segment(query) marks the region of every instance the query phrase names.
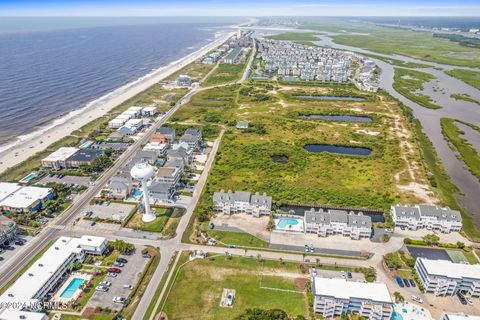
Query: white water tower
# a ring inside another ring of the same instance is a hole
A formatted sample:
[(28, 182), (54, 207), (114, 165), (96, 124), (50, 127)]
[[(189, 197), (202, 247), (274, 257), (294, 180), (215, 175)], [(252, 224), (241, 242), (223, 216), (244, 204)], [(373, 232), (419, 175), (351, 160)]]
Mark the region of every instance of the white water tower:
[(143, 222), (150, 222), (156, 219), (155, 214), (151, 213), (150, 205), (149, 200), (149, 194), (147, 186), (147, 180), (155, 174), (155, 170), (150, 164), (142, 162), (143, 163), (138, 163), (133, 166), (130, 172), (132, 177), (136, 180), (140, 181), (142, 187), (144, 206), (145, 211), (142, 218)]

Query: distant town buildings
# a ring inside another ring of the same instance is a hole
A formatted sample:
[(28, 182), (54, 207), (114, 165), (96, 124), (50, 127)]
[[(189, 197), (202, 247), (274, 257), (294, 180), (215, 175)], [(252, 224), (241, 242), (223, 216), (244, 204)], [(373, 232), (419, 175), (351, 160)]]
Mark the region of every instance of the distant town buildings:
[(243, 49), (240, 47), (235, 47), (230, 51), (224, 59), (224, 63), (229, 64), (236, 64), (234, 63), (240, 62), (239, 61), (243, 54)]
[[(42, 300), (55, 290), (67, 271), (69, 265), (73, 262), (83, 262), (87, 255), (103, 255), (107, 248), (107, 241), (104, 237), (86, 236), (79, 238), (61, 237), (55, 241), (49, 249), (31, 266), (0, 296), (0, 319), (26, 319), (43, 320), (49, 318), (43, 312)], [(14, 304), (22, 307), (14, 307), (5, 307)]]
[(0, 211), (3, 213), (26, 213), (40, 210), (47, 201), (55, 197), (55, 193), (53, 189), (40, 187), (24, 186), (14, 183), (0, 182)]
[(478, 264), (473, 265), (467, 264), (455, 263), (445, 260), (431, 260), (423, 258), (416, 258), (415, 269), (424, 288), (426, 293), (431, 293), (437, 296), (444, 296), (453, 295), (459, 292), (472, 297), (480, 297), (480, 265)]
[(230, 214), (228, 215), (239, 213), (250, 214), (256, 217), (259, 217), (263, 215), (270, 215), (272, 203), (272, 198), (266, 194), (260, 195), (258, 192), (254, 194), (244, 191), (227, 191), (222, 190), (218, 192), (215, 192), (213, 196), (213, 207), (214, 211), (225, 214)]
[(339, 210), (332, 210), (324, 211), (320, 208), (317, 212), (313, 207), (310, 211), (305, 211), (304, 221), (305, 219), (305, 232), (310, 233), (315, 233), (319, 236), (324, 237), (331, 235), (339, 234), (355, 240), (362, 238), (370, 238), (372, 231), (372, 224), (371, 217), (360, 214), (347, 213), (347, 211)]
[(322, 314), (323, 317), (331, 319), (339, 317), (348, 313), (357, 313), (362, 317), (369, 319), (382, 320), (390, 319), (393, 313), (393, 303), (386, 285), (382, 283), (369, 283), (349, 281), (342, 279), (334, 279), (319, 277), (312, 277), (312, 292), (314, 300), (313, 308), (315, 312)]
[(419, 205), (411, 206), (398, 204), (391, 207), (391, 216), (396, 225), (397, 226), (407, 228), (411, 230), (416, 230), (424, 228), (430, 230), (437, 230), (444, 233), (448, 233), (461, 230), (462, 226), (462, 220), (460, 212), (456, 210), (452, 210), (447, 207), (442, 208), (434, 205)]

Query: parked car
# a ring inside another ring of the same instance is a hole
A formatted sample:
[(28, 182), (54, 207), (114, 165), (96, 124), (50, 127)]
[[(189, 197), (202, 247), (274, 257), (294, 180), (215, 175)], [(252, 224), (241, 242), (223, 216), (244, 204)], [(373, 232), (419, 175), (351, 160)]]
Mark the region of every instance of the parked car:
[(413, 279), (409, 279), (410, 284), (412, 287), (416, 287), (416, 284), (414, 280)]
[(95, 220), (94, 222), (93, 220), (90, 224), (90, 226), (95, 226), (96, 224)]
[(466, 301), (467, 299), (468, 304), (473, 305), (473, 300), (469, 297), (465, 297)]
[(119, 267), (120, 267), (120, 268), (124, 266), (126, 264), (116, 261), (114, 264), (114, 266)]
[(126, 300), (125, 298), (116, 296), (117, 297), (115, 297), (111, 300), (115, 303), (119, 303), (123, 304), (127, 301)]
[(465, 305), (469, 304), (468, 303), (463, 294), (459, 292), (457, 292), (457, 296), (462, 304)]
[(98, 285), (96, 288), (96, 291), (106, 292), (110, 289), (106, 286)]
[(113, 277), (117, 277), (117, 273), (110, 272), (109, 271), (108, 276)]
[(404, 284), (406, 287), (410, 287), (410, 283), (409, 283), (408, 279), (402, 279)]
[(113, 268), (108, 268), (108, 272), (111, 273), (121, 273), (121, 269), (116, 267), (111, 267)]
[(18, 240), (14, 242), (14, 244), (19, 246), (23, 246), (25, 242), (24, 241), (20, 241)]
[(107, 281), (103, 280), (105, 281), (101, 281), (99, 284), (99, 285), (104, 286), (110, 287), (111, 286), (111, 282)]
[(120, 258), (122, 257), (118, 258), (117, 257), (116, 262), (123, 263), (124, 263), (124, 264), (128, 262), (128, 260), (124, 258)]
[(404, 287), (404, 284), (400, 276), (397, 276), (396, 279), (397, 284), (401, 287)]
[(392, 233), (393, 231), (394, 230), (390, 228), (386, 228), (385, 231), (387, 233)]
[(141, 256), (144, 258), (151, 258), (151, 255), (148, 253), (146, 253)]
[(423, 303), (423, 301), (420, 297), (413, 295), (411, 297), (412, 300), (421, 304)]
[(133, 289), (133, 285), (129, 284), (125, 284), (123, 287), (123, 288), (131, 290)]
[(349, 272), (348, 271), (347, 276), (350, 280), (352, 278), (352, 274), (353, 273)]

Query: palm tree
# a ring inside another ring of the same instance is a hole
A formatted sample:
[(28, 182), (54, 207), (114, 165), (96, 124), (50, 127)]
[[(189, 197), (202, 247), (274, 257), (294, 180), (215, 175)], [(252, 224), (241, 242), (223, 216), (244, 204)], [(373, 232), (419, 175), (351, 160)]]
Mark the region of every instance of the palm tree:
[(398, 303), (404, 302), (404, 298), (401, 294), (400, 292), (396, 291), (395, 293), (394, 291), (395, 302)]

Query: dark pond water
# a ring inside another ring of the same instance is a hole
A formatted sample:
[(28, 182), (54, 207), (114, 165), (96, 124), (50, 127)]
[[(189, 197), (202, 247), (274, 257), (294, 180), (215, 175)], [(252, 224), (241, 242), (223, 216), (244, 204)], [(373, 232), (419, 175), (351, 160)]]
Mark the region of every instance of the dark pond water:
[(365, 98), (361, 97), (357, 97), (337, 96), (323, 96), (317, 95), (319, 96), (313, 95), (296, 95), (295, 98), (304, 99), (326, 100), (329, 101), (337, 100), (344, 101), (364, 101), (367, 99)]
[[(377, 222), (381, 223), (386, 222), (382, 211), (376, 210), (365, 209), (353, 208), (340, 208), (328, 206), (315, 206), (315, 211), (321, 208), (325, 210), (331, 209), (335, 209), (344, 210), (348, 212), (353, 212), (355, 215), (361, 212), (366, 216), (370, 216), (373, 222)], [(285, 212), (292, 213), (295, 215), (303, 217), (306, 210), (310, 210), (313, 206), (303, 205), (284, 205), (279, 207), (279, 209)]]
[(275, 155), (273, 156), (272, 157), (272, 161), (275, 162), (279, 163), (284, 164), (288, 163), (288, 157), (284, 155)]
[(368, 148), (362, 147), (339, 146), (332, 145), (316, 144), (309, 144), (304, 146), (304, 149), (310, 152), (320, 153), (323, 152), (335, 153), (339, 154), (356, 155), (367, 156), (371, 154), (372, 150)]
[(305, 118), (314, 119), (318, 119), (335, 121), (356, 122), (372, 122), (371, 118), (367, 116), (362, 116), (342, 115), (328, 115), (314, 114), (310, 114), (308, 115), (304, 115)]

